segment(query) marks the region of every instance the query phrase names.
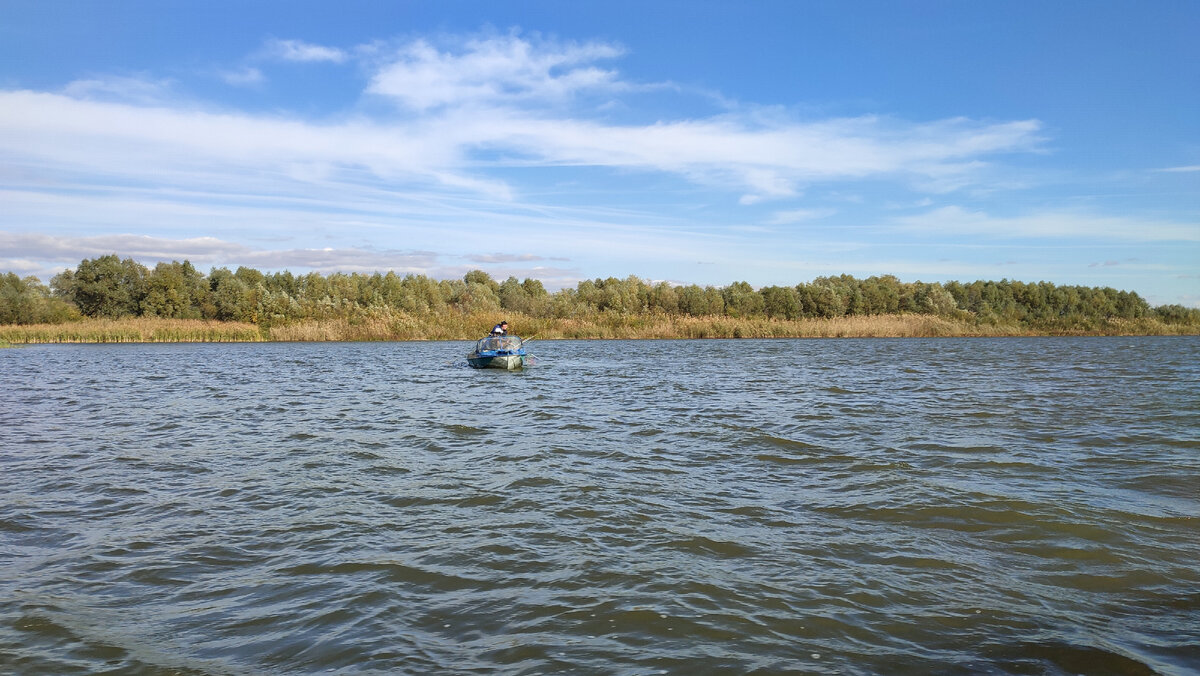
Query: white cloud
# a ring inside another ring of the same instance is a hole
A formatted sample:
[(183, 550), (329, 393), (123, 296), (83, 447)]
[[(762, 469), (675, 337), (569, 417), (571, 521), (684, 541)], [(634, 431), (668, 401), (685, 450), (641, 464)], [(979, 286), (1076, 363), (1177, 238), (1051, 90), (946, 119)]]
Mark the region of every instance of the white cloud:
[(542, 257), (534, 254), (515, 254), (494, 253), (490, 254), (478, 254), (470, 255), (466, 257), (470, 261), (483, 264), (521, 262), (532, 262), (546, 260)]
[(19, 258), (0, 257), (0, 270), (13, 273), (22, 278), (30, 276), (41, 278), (44, 282), (62, 270), (51, 266), (47, 266), (43, 261)]
[(577, 118), (548, 118), (509, 108), (449, 111), (416, 120), (351, 120), (322, 124), (291, 118), (87, 100), (30, 91), (0, 91), (0, 150), (14, 162), (90, 183), (130, 180), (194, 187), (223, 183), (233, 191), (258, 182), (267, 191), (284, 180), (307, 180), (319, 183), (385, 181), (397, 186), (431, 183), (442, 188), (473, 192), (498, 200), (513, 199), (510, 186), (487, 175), (490, 169), (512, 166), (586, 166), (676, 174), (696, 183), (726, 190), (750, 191), (743, 203), (796, 195), (798, 184), (875, 177), (955, 177), (969, 182), (969, 154), (1023, 150), (1036, 145), (1037, 122), (975, 123), (959, 120), (925, 123), (907, 123), (870, 117), (804, 123), (781, 120), (768, 125), (731, 116), (643, 125), (617, 125)]
[(420, 272), (439, 270), (438, 254), (426, 251), (369, 250), (360, 248), (318, 248), (260, 249), (211, 237), (185, 238), (177, 239), (129, 234), (72, 237), (25, 233), (0, 232), (0, 249), (10, 256), (23, 258), (29, 263), (26, 268), (34, 267), (33, 261), (57, 262), (66, 267), (73, 267), (82, 259), (114, 254), (131, 258), (150, 266), (159, 261), (188, 260), (197, 265), (245, 265), (267, 270), (294, 268), (335, 271), (361, 271), (394, 270), (400, 272)]
[(321, 62), (344, 63), (349, 57), (348, 53), (341, 49), (308, 43), (298, 40), (283, 40), (275, 39), (267, 42), (264, 50), (268, 56), (286, 61), (299, 62)]
[(1186, 166), (1182, 166), (1165, 168), (1156, 170), (1160, 172), (1183, 173), (1200, 172), (1200, 165), (1190, 165)]
[(319, 176), (312, 167), (358, 171), (365, 169), (375, 178), (433, 181), (503, 197), (508, 189), (499, 183), (457, 174), (451, 170), (462, 163), (462, 147), (423, 135), (419, 129), (380, 125), (361, 120), (323, 126), (291, 119), (88, 101), (51, 94), (19, 91), (0, 93), (0, 150), (12, 160), (61, 175), (87, 174), (83, 182), (108, 183), (114, 177), (193, 188), (215, 182), (235, 191), (255, 182), (277, 183), (306, 173)]
[(121, 234), (75, 237), (55, 236), (40, 234), (0, 232), (0, 247), (7, 255), (42, 261), (60, 261), (76, 263), (82, 259), (115, 253), (137, 259), (170, 260), (189, 258), (194, 261), (204, 261), (226, 259), (244, 254), (249, 250), (245, 247), (209, 237), (174, 239), (141, 235)]
[(244, 67), (239, 69), (226, 71), (220, 73), (220, 77), (228, 84), (241, 87), (259, 85), (265, 82), (266, 78), (260, 69), (253, 67)]
[(705, 185), (752, 191), (741, 200), (743, 204), (796, 195), (798, 184), (816, 181), (840, 181), (874, 177), (937, 179), (955, 178), (961, 185), (969, 184), (980, 163), (969, 161), (972, 154), (1029, 150), (1037, 146), (1040, 124), (1034, 121), (988, 124), (957, 120), (913, 124), (871, 117), (839, 119), (812, 124), (779, 119), (769, 125), (733, 116), (642, 125), (615, 125), (581, 119), (546, 119), (508, 110), (493, 110), (486, 114), (449, 115), (446, 119), (465, 144), (509, 151), (529, 164), (595, 166), (675, 173)]
[(171, 80), (111, 75), (86, 79), (75, 80), (69, 83), (61, 90), (67, 97), (118, 102), (140, 106), (159, 105), (173, 98)]
[[(370, 91), (397, 101), (404, 110), (376, 117), (349, 113), (316, 123), (295, 114), (258, 114), (196, 106), (173, 95), (171, 82), (115, 78), (78, 81), (61, 93), (0, 90), (0, 157), (4, 157), (1, 228), (26, 230), (59, 227), (240, 236), (248, 232), (308, 237), (302, 248), (205, 252), (205, 242), (184, 237), (185, 246), (130, 240), (80, 241), (92, 248), (71, 253), (67, 260), (108, 252), (205, 261), (238, 259), (246, 264), (375, 265), (389, 261), (352, 248), (344, 259), (323, 252), (313, 233), (351, 227), (369, 233), (401, 231), (414, 248), (437, 249), (481, 223), (517, 228), (538, 238), (539, 250), (556, 253), (585, 250), (592, 256), (712, 259), (712, 247), (680, 243), (687, 218), (626, 207), (581, 206), (569, 208), (527, 203), (515, 183), (524, 168), (553, 168), (562, 176), (575, 167), (604, 168), (605, 192), (645, 193), (632, 174), (664, 174), (748, 204), (796, 197), (811, 183), (848, 183), (868, 179), (914, 184), (924, 181), (970, 185), (991, 154), (1036, 151), (1042, 141), (1037, 121), (983, 122), (959, 118), (916, 122), (877, 116), (802, 121), (776, 112), (747, 109), (712, 117), (677, 117), (646, 124), (616, 124), (580, 103), (587, 93), (618, 97), (639, 87), (594, 64), (621, 55), (620, 47), (604, 43), (562, 43), (509, 36), (472, 39), (451, 50), (411, 41), (375, 65)], [(276, 59), (345, 61), (352, 52), (292, 41), (275, 41), (269, 44)], [(822, 217), (822, 210), (779, 210), (775, 224)], [(249, 67), (237, 76), (248, 85), (264, 75)], [(396, 266), (421, 267), (398, 257)]]
[(781, 225), (821, 219), (831, 216), (837, 213), (834, 209), (823, 208), (821, 209), (799, 209), (782, 211), (776, 212), (767, 223), (774, 225)]
[(425, 40), (418, 40), (401, 46), (387, 63), (373, 76), (368, 91), (391, 99), (409, 109), (424, 111), (434, 108), (546, 102), (563, 100), (580, 91), (620, 88), (615, 72), (587, 65), (594, 61), (613, 58), (623, 53), (619, 47), (602, 43), (566, 44), (547, 42), (537, 44), (510, 34), (510, 36), (468, 40), (458, 52), (442, 51)]
[[(76, 267), (81, 260), (112, 254), (131, 258), (151, 268), (159, 262), (188, 260), (203, 271), (207, 266), (236, 268), (243, 265), (267, 272), (279, 270), (360, 273), (388, 272), (423, 275), (436, 279), (457, 279), (482, 263), (492, 264), (488, 270), (497, 280), (511, 276), (539, 279), (550, 291), (573, 285), (581, 279), (577, 270), (541, 265), (546, 258), (532, 255), (470, 254), (458, 257), (430, 251), (382, 250), (353, 247), (291, 248), (257, 248), (209, 237), (175, 239), (128, 234), (74, 237), (0, 231), (0, 270), (41, 277), (45, 281), (65, 269)], [(466, 263), (447, 262), (451, 258), (462, 258)], [(517, 265), (522, 263), (538, 263), (534, 265)]]
[(1088, 240), (1110, 240), (1156, 242), (1173, 241), (1200, 242), (1200, 223), (1185, 223), (1117, 216), (1109, 216), (1076, 211), (1041, 211), (1013, 217), (997, 217), (978, 211), (971, 211), (955, 206), (948, 206), (922, 214), (895, 219), (895, 223), (908, 230), (949, 235), (980, 235), (1010, 238), (1066, 238)]

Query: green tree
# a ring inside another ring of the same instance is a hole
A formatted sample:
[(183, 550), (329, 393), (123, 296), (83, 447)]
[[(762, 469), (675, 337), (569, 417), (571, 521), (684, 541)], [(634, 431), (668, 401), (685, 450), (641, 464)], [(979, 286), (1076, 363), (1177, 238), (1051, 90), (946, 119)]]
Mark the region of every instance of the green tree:
[(801, 307), (801, 316), (817, 318), (833, 318), (843, 316), (845, 309), (840, 296), (830, 286), (819, 286), (815, 284), (800, 284), (795, 287)]
[(181, 262), (173, 261), (169, 263), (160, 263), (147, 275), (145, 283), (146, 294), (141, 303), (141, 314), (154, 317), (196, 319), (203, 317), (203, 309), (209, 302), (209, 291), (207, 281), (188, 261)]
[(529, 278), (523, 279), (522, 286), (527, 296), (531, 298), (540, 298), (545, 297), (549, 294), (540, 280)]
[(142, 301), (146, 293), (145, 282), (148, 272), (146, 268), (130, 258), (122, 260), (113, 253), (93, 259), (83, 259), (74, 272), (66, 271), (52, 280), (56, 295), (74, 303), (84, 316), (112, 318), (140, 315)]
[(889, 275), (871, 277), (859, 284), (862, 300), (861, 313), (870, 315), (898, 313), (899, 308), (902, 284), (896, 277)]
[(339, 312), (332, 298), (332, 287), (327, 278), (316, 272), (310, 272), (297, 278), (297, 283), (299, 291), (298, 300), (303, 308), (304, 318), (326, 320), (339, 316)]
[(721, 292), (724, 300), (725, 313), (732, 317), (741, 318), (757, 316), (764, 313), (763, 297), (756, 292), (750, 284), (744, 281), (740, 281), (723, 288)]
[(1115, 314), (1120, 317), (1127, 319), (1133, 319), (1146, 317), (1150, 310), (1149, 304), (1135, 292), (1119, 291), (1115, 303)]
[(243, 279), (225, 268), (214, 268), (208, 276), (211, 300), (216, 309), (215, 318), (224, 321), (253, 322), (257, 320), (257, 302), (251, 290)]
[(914, 312), (944, 316), (953, 316), (957, 310), (957, 306), (953, 297), (948, 291), (939, 284), (919, 284), (917, 289), (912, 295), (913, 300)]
[[(451, 280), (443, 281), (439, 285), (449, 304), (461, 312), (465, 313), (488, 312), (500, 312), (500, 301), (492, 287), (483, 281), (479, 281), (482, 277), (469, 274), (462, 280)], [(480, 273), (488, 279), (486, 273)], [(468, 283), (467, 278), (473, 280)]]
[(23, 279), (11, 272), (0, 276), (0, 324), (30, 324), (51, 323), (56, 324), (79, 319), (80, 313), (76, 307), (63, 299), (53, 297), (49, 288), (32, 275)]
[(524, 286), (514, 276), (510, 276), (499, 285), (497, 294), (500, 305), (503, 309), (519, 312), (528, 313), (532, 304)]
[(769, 318), (790, 319), (797, 319), (801, 314), (801, 305), (799, 295), (795, 288), (789, 287), (770, 286), (759, 290), (763, 300), (763, 307), (766, 314)]
[(289, 271), (283, 271), (274, 273), (268, 276), (264, 275), (263, 283), (268, 290), (272, 292), (285, 294), (290, 298), (299, 298), (301, 295), (301, 280), (295, 276)]
[(403, 283), (406, 289), (405, 304), (403, 309), (412, 312), (421, 312), (440, 311), (447, 305), (447, 299), (443, 296), (441, 288), (438, 282), (422, 275), (417, 276), (411, 275), (406, 275)]
[(1153, 311), (1154, 316), (1166, 323), (1180, 325), (1200, 326), (1200, 309), (1196, 308), (1189, 308), (1179, 304), (1157, 306)]
[(656, 284), (650, 289), (648, 301), (648, 305), (652, 310), (666, 314), (677, 314), (680, 309), (680, 302), (676, 287), (664, 281)]
[(694, 284), (682, 287), (677, 290), (677, 294), (680, 311), (688, 315), (697, 317), (704, 316), (722, 315), (725, 311), (725, 302), (721, 291), (712, 287), (700, 287)]
[(481, 284), (488, 287), (493, 293), (498, 292), (499, 286), (489, 274), (483, 271), (475, 269), (468, 272), (464, 277), (463, 281), (468, 285), (474, 283)]

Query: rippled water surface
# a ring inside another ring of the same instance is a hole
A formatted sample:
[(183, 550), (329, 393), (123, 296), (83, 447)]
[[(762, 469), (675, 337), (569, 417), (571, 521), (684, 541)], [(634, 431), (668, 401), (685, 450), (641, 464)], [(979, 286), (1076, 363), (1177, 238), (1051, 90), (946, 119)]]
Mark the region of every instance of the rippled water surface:
[(0, 352), (0, 672), (160, 674), (394, 673), (610, 674), (877, 673), (1198, 673), (1200, 659), (1200, 339), (1192, 338), (532, 342), (538, 364), (521, 372), (477, 371), (460, 366), (470, 343), (37, 346)]

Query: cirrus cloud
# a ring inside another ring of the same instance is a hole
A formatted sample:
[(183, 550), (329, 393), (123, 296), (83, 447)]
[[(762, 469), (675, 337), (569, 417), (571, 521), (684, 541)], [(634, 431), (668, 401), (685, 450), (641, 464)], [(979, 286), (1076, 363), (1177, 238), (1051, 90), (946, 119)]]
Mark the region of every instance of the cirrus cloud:
[(979, 235), (1008, 238), (1077, 238), (1153, 242), (1200, 242), (1200, 227), (1195, 223), (1190, 223), (1098, 214), (1077, 210), (1041, 210), (1014, 216), (997, 216), (956, 206), (946, 206), (922, 214), (895, 219), (895, 223), (907, 230), (950, 235)]
[[(755, 111), (641, 124), (615, 124), (589, 111), (543, 105), (600, 89), (613, 96), (636, 86), (593, 64), (622, 55), (621, 47), (603, 43), (561, 43), (508, 36), (469, 39), (455, 48), (438, 48), (423, 39), (405, 43), (376, 67), (365, 91), (397, 101), (409, 113), (394, 115), (347, 114), (333, 121), (314, 122), (297, 115), (215, 111), (185, 101), (107, 100), (108, 85), (82, 84), (60, 94), (32, 91), (0, 91), (0, 151), (31, 171), (66, 177), (79, 184), (104, 184), (114, 180), (206, 188), (225, 182), (230, 191), (258, 183), (265, 191), (295, 190), (294, 181), (331, 185), (366, 182), (472, 192), (494, 200), (512, 200), (517, 191), (510, 178), (497, 177), (513, 167), (592, 167), (673, 175), (706, 188), (738, 193), (742, 204), (793, 197), (807, 184), (877, 178), (948, 191), (971, 184), (993, 155), (1035, 151), (1042, 141), (1037, 120), (986, 122), (961, 118), (927, 121), (871, 116), (806, 121)], [(351, 52), (278, 39), (267, 46), (282, 58), (301, 61), (340, 61)], [(262, 81), (262, 71), (253, 71), (246, 81)]]
[(343, 63), (349, 58), (349, 54), (342, 49), (318, 45), (292, 39), (286, 40), (274, 39), (268, 41), (263, 50), (267, 56), (285, 61), (300, 62), (322, 62)]
[(442, 50), (426, 40), (420, 39), (401, 45), (372, 77), (367, 91), (387, 98), (406, 108), (422, 112), (441, 107), (472, 107), (535, 102), (541, 104), (564, 99), (581, 91), (598, 89), (619, 90), (627, 86), (618, 80), (616, 72), (588, 65), (596, 61), (616, 58), (624, 52), (619, 46), (597, 42), (579, 43), (535, 42), (510, 34), (510, 36), (467, 39), (457, 51)]

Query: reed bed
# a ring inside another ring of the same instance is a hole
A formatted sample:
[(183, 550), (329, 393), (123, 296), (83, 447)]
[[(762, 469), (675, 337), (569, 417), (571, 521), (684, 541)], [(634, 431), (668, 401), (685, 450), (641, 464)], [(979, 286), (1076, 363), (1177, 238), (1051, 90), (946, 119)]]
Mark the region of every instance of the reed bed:
[(85, 343), (214, 342), (262, 342), (264, 338), (258, 326), (248, 323), (146, 318), (131, 318), (118, 320), (98, 319), (58, 324), (10, 325), (0, 326), (0, 340), (16, 344), (49, 343)]
[[(597, 322), (585, 320), (562, 320), (557, 327), (549, 327), (549, 337), (578, 338), (671, 339), (826, 337), (868, 336), (873, 337), (932, 335), (961, 335), (961, 326), (958, 331), (940, 326), (931, 331), (931, 322), (921, 322), (905, 317), (857, 317), (828, 320), (777, 320), (762, 318), (692, 317), (659, 316), (655, 317), (619, 318), (613, 317)], [(948, 323), (943, 320), (928, 318), (940, 323)]]
[[(558, 318), (531, 317), (512, 312), (504, 313), (514, 331), (523, 337), (545, 339), (727, 339), (750, 338), (882, 338), (1065, 335), (1196, 335), (1196, 327), (1167, 324), (1154, 319), (1109, 320), (1087, 327), (1049, 325), (1036, 328), (1013, 324), (981, 324), (969, 320), (912, 314), (788, 320), (763, 318), (697, 317), (660, 314), (632, 315), (601, 313), (585, 316)], [(139, 318), (116, 320), (90, 320), (61, 324), (19, 325), (0, 326), (0, 346), (39, 343), (194, 342), (280, 342), (472, 340), (483, 336), (498, 319), (494, 313), (409, 314), (384, 310), (367, 316), (319, 321), (314, 320), (264, 327), (247, 323)]]
[[(988, 335), (1024, 335), (1021, 331), (1008, 327), (982, 329), (970, 324), (926, 315), (894, 315), (870, 317), (849, 317), (825, 320), (778, 320), (762, 318), (737, 319), (720, 316), (708, 317), (685, 317), (665, 315), (604, 315), (570, 318), (533, 318), (510, 313), (508, 317), (513, 330), (523, 336), (544, 339), (685, 339), (730, 338), (857, 337), (910, 337)], [(269, 340), (279, 341), (463, 340), (481, 338), (495, 321), (492, 315), (426, 316), (404, 315), (356, 322), (340, 320), (306, 322), (271, 328)]]

